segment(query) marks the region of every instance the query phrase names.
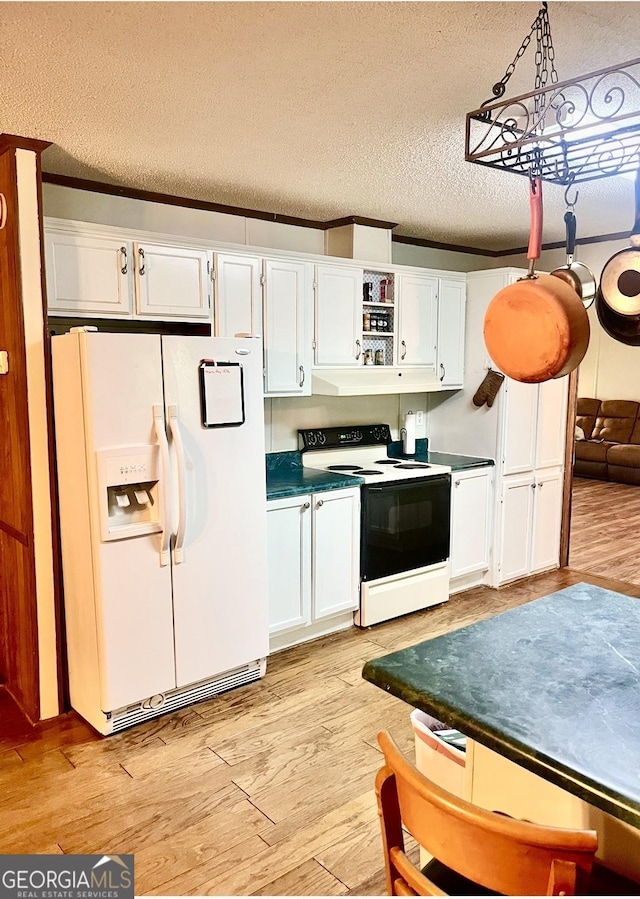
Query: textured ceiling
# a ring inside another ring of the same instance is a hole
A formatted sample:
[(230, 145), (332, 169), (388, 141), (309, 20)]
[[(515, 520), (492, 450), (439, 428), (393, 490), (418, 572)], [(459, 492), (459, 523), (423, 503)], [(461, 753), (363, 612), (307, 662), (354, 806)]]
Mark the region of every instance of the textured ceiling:
[[(537, 13), (539, 3), (468, 2), (100, 3), (0, 3), (0, 131), (53, 141), (42, 160), (47, 171), (313, 219), (358, 215), (400, 223), (395, 233), (496, 249), (524, 244), (528, 218), (526, 179), (464, 162), (464, 115), (490, 96), (491, 85), (502, 76)], [(638, 3), (550, 2), (549, 13), (561, 80), (638, 56)], [(587, 235), (630, 230), (633, 221), (632, 182), (611, 178), (582, 185), (577, 209), (579, 233)], [(563, 190), (545, 185), (545, 241), (563, 238)], [(510, 84), (507, 96), (533, 87), (533, 51), (530, 47)]]

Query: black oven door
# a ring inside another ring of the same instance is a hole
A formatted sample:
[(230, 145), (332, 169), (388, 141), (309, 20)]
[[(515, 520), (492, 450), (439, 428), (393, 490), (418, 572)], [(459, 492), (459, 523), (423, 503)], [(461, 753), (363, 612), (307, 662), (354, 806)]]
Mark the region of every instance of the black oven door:
[(450, 521), (451, 477), (447, 474), (423, 479), (413, 479), (373, 486), (362, 486), (361, 521), (361, 579), (369, 581), (448, 560), (450, 545)]

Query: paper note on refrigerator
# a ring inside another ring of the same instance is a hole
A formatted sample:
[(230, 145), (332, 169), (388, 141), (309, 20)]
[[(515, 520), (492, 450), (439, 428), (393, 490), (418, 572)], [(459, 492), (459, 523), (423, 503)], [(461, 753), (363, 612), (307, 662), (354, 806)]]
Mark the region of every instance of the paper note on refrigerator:
[(243, 383), (243, 371), (241, 363), (231, 362), (217, 362), (210, 360), (202, 360), (200, 367), (201, 400), (202, 422), (203, 426), (208, 428), (213, 427), (236, 426), (243, 424), (245, 420)]

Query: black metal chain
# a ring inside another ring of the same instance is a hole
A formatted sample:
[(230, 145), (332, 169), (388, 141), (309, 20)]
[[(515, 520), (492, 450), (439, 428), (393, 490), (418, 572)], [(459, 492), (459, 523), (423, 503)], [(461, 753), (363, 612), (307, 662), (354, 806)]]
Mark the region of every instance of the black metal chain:
[(508, 82), (513, 74), (518, 63), (528, 48), (534, 34), (536, 35), (536, 52), (535, 59), (536, 67), (535, 90), (545, 87), (550, 75), (552, 84), (559, 80), (555, 66), (555, 57), (547, 8), (547, 3), (543, 2), (534, 21), (531, 26), (530, 31), (525, 37), (513, 60), (507, 68), (505, 73), (501, 79), (493, 85), (492, 90), (493, 97), (480, 105), (483, 107), (493, 102), (493, 98), (499, 98), (503, 96)]

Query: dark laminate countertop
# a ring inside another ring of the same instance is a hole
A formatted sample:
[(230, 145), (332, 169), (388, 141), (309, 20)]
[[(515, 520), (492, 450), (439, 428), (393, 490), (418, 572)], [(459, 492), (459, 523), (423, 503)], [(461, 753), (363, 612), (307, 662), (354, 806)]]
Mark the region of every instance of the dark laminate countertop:
[(364, 479), (352, 475), (348, 475), (337, 472), (329, 472), (302, 467), (301, 456), (298, 451), (266, 454), (266, 488), (268, 500), (350, 487), (358, 487), (364, 483)]
[[(338, 472), (328, 472), (302, 467), (301, 456), (298, 451), (267, 454), (267, 500), (362, 485), (365, 480), (354, 475), (342, 474)], [(429, 451), (426, 439), (421, 438), (416, 441), (416, 453), (411, 456), (403, 456), (402, 451), (402, 442), (396, 441), (388, 446), (388, 456), (400, 460), (409, 458), (433, 464), (448, 466), (454, 471), (494, 465), (494, 461), (486, 458), (463, 456)]]
[(327, 472), (305, 468), (276, 471), (267, 471), (267, 499), (269, 500), (315, 492), (319, 492), (350, 487), (358, 487), (365, 482), (363, 478), (342, 474), (338, 472)]
[(366, 663), (362, 676), (390, 693), (456, 727), (474, 739), (594, 805), (631, 824), (640, 828), (640, 600), (581, 583), (481, 622)]

